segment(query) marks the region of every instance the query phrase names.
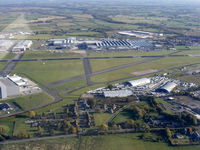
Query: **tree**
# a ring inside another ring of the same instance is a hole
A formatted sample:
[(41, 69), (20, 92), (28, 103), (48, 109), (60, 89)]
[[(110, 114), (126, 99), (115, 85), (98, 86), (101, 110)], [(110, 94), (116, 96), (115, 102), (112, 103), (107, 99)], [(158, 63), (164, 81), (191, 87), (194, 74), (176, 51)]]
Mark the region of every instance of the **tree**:
[(65, 120), (63, 122), (64, 127), (68, 128), (72, 125), (71, 124), (69, 121)]
[(106, 87), (108, 87), (108, 89), (112, 90), (114, 87), (112, 84), (110, 84)]
[(50, 136), (55, 135), (55, 130), (54, 129), (50, 129), (49, 132), (49, 134), (52, 135)]
[(94, 99), (89, 99), (87, 100), (88, 106), (89, 104), (92, 109), (95, 105), (96, 103), (96, 100)]
[(134, 120), (129, 120), (126, 122), (127, 128), (134, 128), (135, 126), (135, 124)]
[(36, 112), (34, 111), (29, 111), (29, 116), (30, 118), (34, 118), (36, 116)]
[(6, 133), (4, 132), (6, 131), (4, 127), (0, 127), (0, 133), (1, 135)]
[(172, 137), (172, 133), (170, 129), (168, 128), (167, 127), (165, 131), (168, 138), (171, 138)]
[(27, 132), (23, 131), (22, 131), (17, 135), (18, 137), (23, 139), (24, 138), (30, 138), (30, 136)]
[(100, 130), (103, 131), (107, 131), (108, 129), (108, 125), (107, 124), (103, 124), (100, 126)]
[(136, 119), (139, 119), (143, 117), (144, 115), (144, 114), (143, 110), (136, 106), (131, 107), (129, 110), (133, 113), (133, 117)]
[(72, 126), (70, 126), (68, 131), (69, 131), (70, 134), (76, 134), (77, 132), (77, 131), (76, 127)]

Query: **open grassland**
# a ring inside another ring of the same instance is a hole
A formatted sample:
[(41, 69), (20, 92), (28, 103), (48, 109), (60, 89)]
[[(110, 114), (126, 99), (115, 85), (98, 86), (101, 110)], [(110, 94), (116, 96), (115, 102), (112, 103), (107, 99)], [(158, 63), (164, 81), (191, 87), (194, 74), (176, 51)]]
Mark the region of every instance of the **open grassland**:
[[(30, 35), (26, 37), (26, 39), (35, 40), (46, 40), (55, 38), (56, 39), (62, 39), (67, 37), (64, 35), (59, 35), (61, 36), (57, 35), (43, 34), (36, 34), (34, 35)], [(15, 38), (19, 40), (24, 40), (25, 39), (24, 35), (16, 35)]]
[(124, 51), (120, 52), (103, 52), (99, 53), (95, 52), (90, 52), (88, 56), (91, 57), (107, 57), (122, 56), (147, 56), (162, 55), (167, 55), (175, 52), (173, 51), (147, 51), (149, 52), (143, 51), (144, 52), (138, 51), (140, 52), (136, 51)]
[(50, 89), (55, 90), (56, 90), (61, 97), (69, 95), (69, 94), (75, 90), (80, 88), (82, 87), (86, 87), (86, 81), (83, 79), (79, 79), (81, 80), (76, 80), (68, 83), (64, 83), (56, 86), (54, 86)]
[(133, 116), (130, 112), (123, 110), (125, 111), (120, 112), (113, 120), (115, 123), (119, 123), (128, 121), (129, 120), (133, 120)]
[(54, 113), (63, 111), (63, 106), (67, 105), (68, 104), (72, 104), (78, 100), (79, 96), (65, 96), (67, 97), (63, 97), (63, 100), (58, 102), (54, 104), (49, 105), (46, 107), (38, 109), (36, 111), (37, 114), (47, 113), (47, 112), (49, 113), (50, 112)]
[(94, 72), (105, 69), (121, 65), (126, 64), (133, 62), (139, 61), (143, 59), (141, 58), (133, 58), (131, 59), (112, 59), (98, 60), (99, 59), (95, 60), (90, 60), (91, 68), (92, 66), (92, 72)]
[(81, 57), (81, 56), (80, 54), (70, 53), (53, 53), (46, 51), (26, 51), (25, 56), (24, 54), (23, 59), (35, 59), (50, 58), (60, 58), (71, 57), (69, 58), (76, 57)]
[(15, 117), (11, 117), (2, 119), (0, 119), (0, 126), (4, 127), (6, 130), (5, 134), (12, 136), (13, 135), (17, 135), (23, 132), (24, 133), (29, 133), (30, 135), (31, 136), (32, 136), (34, 132), (32, 131), (30, 126), (25, 124), (25, 120), (28, 119), (29, 116), (27, 112), (26, 114), (19, 115)]
[[(6, 54), (7, 53), (0, 53), (0, 58), (1, 60), (5, 58)], [(1, 62), (0, 65), (0, 69), (3, 69), (6, 64), (5, 62)]]
[(108, 118), (112, 115), (108, 113), (95, 113), (93, 114), (95, 122), (95, 126), (99, 126), (103, 124), (107, 119), (110, 119)]
[(105, 84), (96, 84), (98, 85), (89, 86), (76, 91), (71, 94), (76, 95), (80, 95), (84, 93), (85, 92), (90, 91), (88, 90), (93, 90), (97, 88), (105, 86)]
[(155, 60), (151, 62), (142, 64), (136, 66), (130, 67), (123, 69), (122, 69), (115, 71), (110, 72), (98, 75), (92, 77), (92, 80), (95, 82), (106, 82), (123, 78), (131, 77), (135, 77), (130, 73), (137, 71), (141, 71), (149, 69), (155, 69), (159, 71), (161, 70), (166, 71), (171, 68), (184, 66), (185, 65), (196, 63), (198, 63), (200, 62), (199, 57), (176, 57), (178, 58), (172, 57), (166, 57), (168, 58), (164, 58), (157, 60)]
[(15, 73), (26, 76), (34, 81), (38, 83), (43, 84), (51, 82), (68, 78), (75, 76), (82, 75), (83, 73), (83, 68), (82, 61), (78, 60), (73, 60), (71, 61), (54, 61), (36, 62), (20, 62), (12, 72), (13, 73)]
[[(1, 52), (0, 55), (0, 60), (4, 60), (11, 59), (14, 57), (14, 54), (12, 53)], [(0, 62), (0, 70), (4, 68), (7, 63), (5, 62)]]
[(37, 106), (46, 104), (50, 102), (52, 102), (53, 98), (49, 95), (45, 93), (37, 93), (39, 94), (35, 94), (21, 97), (13, 98), (5, 101), (8, 102), (15, 102), (20, 106), (22, 110), (24, 110), (36, 107)]
[(0, 52), (0, 59), (2, 59), (8, 54), (6, 52)]
[(141, 140), (139, 140), (138, 136), (142, 134), (123, 134), (121, 135), (115, 135), (93, 136), (87, 137), (89, 136), (77, 138), (64, 138), (52, 140), (44, 141), (31, 142), (24, 144), (18, 144), (2, 145), (1, 147), (5, 150), (10, 150), (10, 148), (14, 148), (16, 150), (20, 150), (25, 148), (26, 146), (26, 150), (30, 150), (35, 149), (40, 146), (40, 150), (58, 149), (63, 150), (161, 150), (159, 149), (166, 150), (199, 150), (200, 146), (185, 146), (175, 147), (169, 146), (165, 143), (161, 142), (149, 142)]
[(199, 55), (200, 53), (200, 47), (199, 49), (193, 50), (182, 51), (175, 54), (180, 55)]
[(66, 91), (78, 88), (79, 87), (86, 86), (86, 81), (83, 79), (78, 80), (72, 81), (68, 83), (64, 83), (56, 86), (54, 86), (50, 89), (55, 90), (62, 90)]
[(179, 76), (177, 77), (180, 81), (181, 80), (188, 82), (194, 83), (198, 85), (200, 85), (200, 75), (198, 74), (194, 75), (187, 75)]

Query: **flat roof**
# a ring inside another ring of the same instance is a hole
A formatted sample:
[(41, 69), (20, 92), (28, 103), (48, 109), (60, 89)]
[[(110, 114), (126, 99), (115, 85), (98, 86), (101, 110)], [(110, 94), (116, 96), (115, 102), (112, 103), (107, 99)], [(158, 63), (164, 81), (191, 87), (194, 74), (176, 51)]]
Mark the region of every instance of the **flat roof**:
[(17, 86), (15, 83), (8, 79), (0, 77), (0, 82), (5, 85), (8, 86)]

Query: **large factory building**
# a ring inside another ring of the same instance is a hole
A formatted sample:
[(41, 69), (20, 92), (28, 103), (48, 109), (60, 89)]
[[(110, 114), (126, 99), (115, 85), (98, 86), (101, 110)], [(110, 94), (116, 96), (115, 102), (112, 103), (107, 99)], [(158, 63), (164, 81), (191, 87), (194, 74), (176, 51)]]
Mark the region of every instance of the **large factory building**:
[(177, 84), (173, 82), (169, 82), (167, 83), (163, 86), (161, 88), (157, 89), (157, 92), (170, 93), (174, 90), (173, 89), (177, 87)]
[(22, 40), (24, 41), (19, 41), (21, 42), (17, 43), (17, 45), (13, 47), (12, 52), (16, 52), (15, 53), (19, 52), (23, 52), (29, 49), (30, 49), (30, 48), (33, 43), (31, 40)]
[(125, 84), (126, 84), (133, 87), (145, 85), (150, 83), (152, 81), (148, 78), (143, 78), (139, 79), (126, 82)]
[(19, 88), (15, 83), (10, 80), (6, 78), (0, 77), (0, 98), (3, 98), (1, 99), (5, 98), (19, 95), (20, 93)]
[(103, 94), (105, 98), (109, 98), (120, 97), (127, 97), (133, 95), (133, 92), (130, 90), (119, 90), (115, 91), (104, 91)]

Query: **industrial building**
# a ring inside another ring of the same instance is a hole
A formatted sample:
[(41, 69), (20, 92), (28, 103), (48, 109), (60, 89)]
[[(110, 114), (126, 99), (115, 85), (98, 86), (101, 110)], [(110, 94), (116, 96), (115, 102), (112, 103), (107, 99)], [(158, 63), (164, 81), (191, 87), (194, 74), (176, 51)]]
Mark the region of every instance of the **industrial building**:
[(108, 40), (104, 40), (100, 42), (97, 42), (96, 45), (98, 47), (128, 47), (132, 45), (126, 40), (119, 40), (113, 39), (115, 40), (109, 39)]
[(171, 93), (173, 90), (173, 89), (177, 87), (177, 84), (173, 82), (169, 82), (167, 83), (163, 86), (158, 89), (157, 88), (157, 92), (167, 93)]
[(26, 83), (22, 78), (22, 77), (15, 75), (11, 76), (8, 76), (6, 77), (18, 86), (22, 86), (26, 85)]
[(149, 42), (141, 40), (135, 41), (137, 40), (133, 41), (129, 41), (132, 47), (136, 48), (143, 47), (153, 47), (153, 44)]
[(125, 84), (133, 87), (145, 85), (151, 83), (151, 80), (148, 78), (143, 78), (139, 79), (126, 82), (125, 83)]
[(33, 43), (31, 40), (22, 40), (24, 41), (19, 41), (21, 42), (17, 43), (17, 45), (13, 47), (12, 52), (23, 52), (30, 49), (30, 48)]
[(119, 90), (115, 91), (104, 91), (103, 94), (104, 97), (107, 98), (122, 97), (127, 97), (133, 95), (133, 92), (130, 90)]
[(6, 78), (0, 77), (0, 98), (5, 98), (19, 95), (20, 93), (19, 87), (13, 82), (10, 80)]
[(149, 42), (141, 40), (124, 40), (110, 39), (106, 39), (99, 42), (96, 42), (96, 46), (99, 48), (133, 48), (148, 47), (153, 47), (153, 44)]
[(66, 44), (66, 39), (52, 39), (47, 41), (49, 46), (60, 46), (64, 44)]
[(131, 36), (144, 39), (147, 38), (152, 38), (156, 36), (163, 36), (163, 34), (151, 33), (152, 32), (138, 31), (122, 31), (117, 33), (121, 35)]
[(76, 43), (76, 38), (74, 37), (70, 37), (72, 38), (62, 39), (52, 39), (47, 41), (47, 42), (49, 46), (61, 46), (72, 45)]

